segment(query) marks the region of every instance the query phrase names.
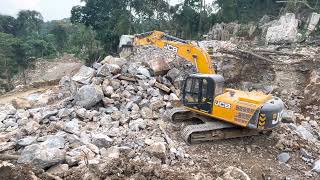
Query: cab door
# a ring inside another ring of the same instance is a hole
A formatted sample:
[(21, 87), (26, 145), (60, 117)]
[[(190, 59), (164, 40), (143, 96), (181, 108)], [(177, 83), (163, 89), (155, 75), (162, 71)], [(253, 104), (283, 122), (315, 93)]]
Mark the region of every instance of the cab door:
[(198, 110), (204, 111), (208, 113), (211, 113), (212, 109), (214, 93), (213, 85), (213, 81), (209, 78), (199, 77), (188, 77), (185, 83), (183, 94), (183, 102), (185, 106)]

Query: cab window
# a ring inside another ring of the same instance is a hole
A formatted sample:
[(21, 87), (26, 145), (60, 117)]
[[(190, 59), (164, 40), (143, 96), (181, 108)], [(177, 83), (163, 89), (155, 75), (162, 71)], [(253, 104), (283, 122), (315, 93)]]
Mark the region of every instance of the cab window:
[(187, 79), (185, 90), (185, 98), (187, 102), (191, 103), (195, 103), (199, 102), (199, 79), (192, 78), (188, 78), (190, 79)]

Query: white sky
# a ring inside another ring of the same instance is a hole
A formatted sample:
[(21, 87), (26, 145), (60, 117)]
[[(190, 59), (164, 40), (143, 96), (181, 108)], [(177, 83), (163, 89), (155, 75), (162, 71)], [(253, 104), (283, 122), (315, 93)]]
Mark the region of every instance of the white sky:
[[(72, 7), (76, 5), (81, 5), (80, 0), (0, 0), (0, 14), (4, 14), (14, 16), (16, 17), (17, 13), (21, 10), (35, 10), (41, 13), (44, 18), (45, 21), (52, 20), (59, 20), (65, 18), (67, 18), (71, 16), (71, 11)], [(172, 4), (176, 4), (180, 2), (183, 2), (183, 0), (170, 0), (168, 1)], [(206, 3), (210, 3), (214, 0), (206, 0)]]

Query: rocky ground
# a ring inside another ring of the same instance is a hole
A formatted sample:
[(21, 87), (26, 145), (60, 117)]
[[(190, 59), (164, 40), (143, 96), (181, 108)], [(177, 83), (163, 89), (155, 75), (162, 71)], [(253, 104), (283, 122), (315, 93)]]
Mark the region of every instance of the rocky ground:
[(279, 50), (280, 46), (254, 47), (244, 47), (242, 43), (237, 44), (229, 42), (206, 41), (199, 44), (205, 48), (214, 46), (214, 63), (219, 71), (226, 79), (226, 86), (249, 90), (259, 89), (281, 97), (292, 114), (286, 114), (280, 126), (271, 135), (234, 139), (189, 146), (180, 138), (179, 131), (183, 125), (176, 125), (165, 120), (165, 111), (179, 105), (181, 83), (187, 74), (194, 71), (191, 64), (165, 51), (149, 47), (135, 49), (134, 54), (125, 59), (108, 56), (101, 63), (96, 63), (91, 67), (82, 66), (76, 74), (62, 77), (56, 90), (43, 97), (40, 93), (37, 103), (33, 102), (35, 98), (16, 99), (11, 103), (0, 105), (0, 179), (220, 179), (244, 179), (320, 179), (320, 119), (320, 69), (317, 55), (320, 51), (319, 47), (289, 47)]

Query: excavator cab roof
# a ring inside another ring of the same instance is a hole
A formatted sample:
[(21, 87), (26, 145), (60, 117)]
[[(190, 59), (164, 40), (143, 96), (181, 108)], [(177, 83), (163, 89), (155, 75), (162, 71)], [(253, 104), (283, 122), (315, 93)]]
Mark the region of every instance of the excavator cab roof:
[(196, 73), (198, 74), (192, 74), (187, 77), (202, 78), (207, 78), (211, 79), (216, 83), (224, 83), (225, 80), (224, 80), (223, 76), (222, 76), (218, 74), (202, 74)]

